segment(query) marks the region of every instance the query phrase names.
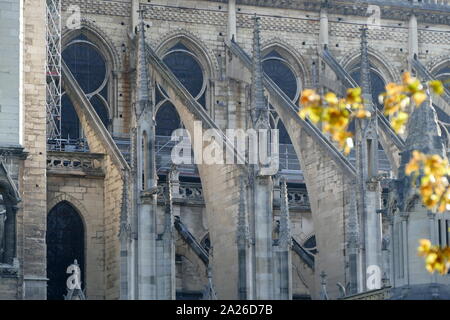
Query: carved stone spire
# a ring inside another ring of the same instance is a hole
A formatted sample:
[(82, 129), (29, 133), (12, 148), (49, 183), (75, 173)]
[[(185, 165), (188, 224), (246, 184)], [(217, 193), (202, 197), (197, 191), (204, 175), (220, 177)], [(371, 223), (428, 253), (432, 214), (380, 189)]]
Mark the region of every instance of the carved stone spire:
[(145, 108), (150, 105), (150, 98), (149, 91), (150, 93), (149, 76), (146, 55), (145, 26), (144, 19), (144, 11), (142, 8), (139, 12), (139, 16), (140, 20), (138, 28), (138, 48), (137, 63), (137, 67), (136, 100), (136, 111), (139, 116)]
[(269, 122), (269, 112), (265, 97), (264, 97), (263, 74), (262, 62), (261, 55), (260, 32), (260, 18), (255, 15), (254, 20), (253, 56), (252, 75), (252, 92), (253, 114), (253, 122), (255, 129), (266, 129), (270, 127)]
[(237, 239), (238, 249), (245, 249), (248, 243), (249, 235), (249, 231), (247, 217), (247, 205), (246, 201), (245, 184), (244, 179), (242, 176), (240, 179), (240, 197), (238, 211), (238, 218), (237, 235)]
[(368, 49), (367, 32), (368, 30), (366, 25), (361, 28), (361, 61), (360, 65), (361, 81), (361, 86), (364, 99), (366, 104), (366, 108), (373, 109), (372, 96), (372, 92), (370, 74), (370, 64), (369, 62)]
[(165, 199), (165, 207), (164, 228), (164, 234), (166, 238), (172, 240), (173, 238), (173, 228), (174, 224), (173, 211), (173, 205), (172, 184), (172, 180), (170, 179), (171, 173), (167, 176), (167, 183), (165, 193), (164, 195)]
[(128, 203), (129, 197), (128, 193), (129, 183), (129, 175), (127, 171), (125, 171), (124, 174), (124, 184), (122, 194), (122, 202), (121, 207), (120, 222), (120, 226), (119, 237), (123, 240), (128, 240), (131, 235), (130, 232), (131, 231), (129, 222), (128, 221), (128, 215), (129, 201)]
[(436, 112), (432, 104), (431, 96), (418, 108), (415, 108), (408, 124), (408, 136), (405, 145), (405, 150), (410, 152), (414, 150), (420, 151), (426, 154), (437, 154), (441, 156), (445, 156), (445, 150), (441, 135), (441, 130), (438, 124)]
[[(402, 154), (401, 159), (401, 167), (399, 168), (400, 176), (399, 178), (405, 178), (409, 180), (410, 178), (405, 176), (404, 172), (404, 168), (410, 160), (412, 156), (412, 151), (416, 150), (426, 154), (436, 154), (442, 157), (446, 156), (444, 144), (441, 135), (441, 130), (438, 124), (437, 115), (432, 103), (431, 96), (418, 108), (415, 108), (410, 118), (408, 125), (408, 136), (405, 143), (405, 150)], [(404, 190), (406, 194), (409, 190)], [(411, 189), (415, 186), (411, 185)]]
[(281, 185), (281, 190), (280, 213), (280, 218), (279, 241), (279, 245), (280, 249), (286, 251), (290, 250), (292, 243), (292, 239), (290, 231), (289, 211), (288, 202), (288, 194), (287, 185), (285, 177), (281, 177), (280, 181)]
[(249, 233), (249, 229), (247, 217), (246, 191), (244, 179), (241, 175), (240, 180), (240, 196), (238, 212), (238, 220), (236, 240), (237, 240), (238, 256), (238, 265), (239, 285), (238, 283), (239, 291), (239, 299), (242, 300), (248, 299), (248, 294), (249, 289), (247, 285), (248, 279), (248, 266), (248, 261)]

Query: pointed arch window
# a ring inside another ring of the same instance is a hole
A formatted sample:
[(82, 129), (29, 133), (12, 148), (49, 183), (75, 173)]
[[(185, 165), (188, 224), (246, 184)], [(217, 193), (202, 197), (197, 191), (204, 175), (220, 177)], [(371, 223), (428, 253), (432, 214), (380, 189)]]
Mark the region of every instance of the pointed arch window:
[[(378, 107), (378, 109), (383, 110), (383, 105), (379, 101), (378, 97), (385, 91), (386, 82), (381, 75), (376, 69), (371, 66), (370, 72), (370, 76), (372, 95), (372, 100), (374, 105)], [(361, 85), (361, 77), (360, 66), (358, 65), (350, 71), (351, 77), (356, 81), (358, 85)]]
[(299, 86), (297, 78), (293, 70), (288, 61), (279, 54), (276, 50), (271, 50), (263, 59), (263, 70), (292, 101), (297, 100), (299, 93)]
[[(209, 93), (209, 84), (207, 80), (207, 76), (202, 64), (196, 54), (180, 41), (169, 48), (162, 58), (165, 63), (192, 96), (204, 109), (208, 109)], [(171, 161), (170, 154), (174, 144), (171, 140), (171, 135), (175, 130), (183, 127), (180, 118), (176, 109), (165, 90), (158, 83), (155, 87), (156, 119), (156, 149), (158, 160), (157, 171), (168, 169)]]
[(47, 296), (49, 300), (63, 300), (63, 297), (66, 293), (67, 267), (77, 260), (81, 273), (82, 290), (84, 289), (85, 267), (85, 234), (84, 225), (81, 216), (69, 202), (63, 201), (56, 205), (49, 213), (47, 217), (47, 232), (46, 236), (47, 254), (47, 274), (48, 280)]
[(165, 136), (170, 137), (175, 130), (182, 127), (182, 125), (178, 113), (173, 105), (170, 101), (166, 101), (160, 105), (157, 110), (156, 117), (156, 136)]
[[(164, 54), (163, 59), (164, 62), (194, 98), (206, 109), (207, 107), (206, 102), (207, 88), (208, 84), (205, 75), (204, 70), (199, 60), (194, 53), (187, 48), (181, 41), (176, 44)], [(158, 86), (157, 96), (163, 99), (170, 100), (163, 89)]]
[[(83, 91), (84, 92), (106, 128), (110, 130), (110, 85), (111, 71), (108, 63), (98, 47), (85, 36), (81, 34), (66, 45), (62, 53), (62, 57)], [(67, 95), (63, 92), (62, 101), (62, 117), (61, 122), (62, 130), (62, 138), (69, 146), (77, 143), (82, 136), (82, 132), (78, 117), (76, 113), (72, 102)]]
[[(373, 105), (377, 107), (380, 111), (384, 109), (383, 103), (382, 105), (379, 100), (379, 95), (385, 92), (386, 82), (380, 72), (372, 65), (370, 65), (370, 74), (372, 101)], [(378, 144), (378, 169), (383, 172), (388, 172), (392, 170), (390, 163), (386, 154), (380, 142)], [(349, 73), (351, 77), (355, 80), (358, 85), (361, 85), (361, 68), (359, 63), (351, 68)], [(349, 126), (349, 130), (352, 132), (355, 132), (355, 123), (356, 122), (352, 121)], [(355, 161), (355, 150), (352, 150), (349, 156), (351, 161)]]
[[(291, 63), (275, 49), (271, 49), (266, 55), (265, 53), (262, 63), (264, 71), (279, 88), (295, 103), (299, 96), (301, 88), (301, 84)], [(291, 140), (285, 127), (272, 105), (270, 105), (270, 121), (271, 127), (279, 130), (279, 145), (280, 167), (281, 170), (300, 170), (300, 165)]]

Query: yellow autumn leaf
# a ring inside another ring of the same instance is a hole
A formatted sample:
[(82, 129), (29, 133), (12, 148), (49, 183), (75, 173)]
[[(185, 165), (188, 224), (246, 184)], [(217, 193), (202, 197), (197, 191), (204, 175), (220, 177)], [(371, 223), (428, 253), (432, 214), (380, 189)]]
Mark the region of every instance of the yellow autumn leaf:
[(442, 82), (438, 80), (434, 80), (429, 82), (429, 85), (433, 92), (439, 95), (441, 95), (443, 94), (445, 90), (444, 91), (444, 86)]
[(418, 106), (419, 106), (426, 100), (427, 96), (423, 91), (416, 91), (412, 96), (413, 99), (417, 107)]
[(337, 94), (331, 93), (333, 92), (328, 92), (325, 96), (324, 100), (328, 103), (332, 105), (334, 105), (338, 104), (339, 101), (336, 95)]

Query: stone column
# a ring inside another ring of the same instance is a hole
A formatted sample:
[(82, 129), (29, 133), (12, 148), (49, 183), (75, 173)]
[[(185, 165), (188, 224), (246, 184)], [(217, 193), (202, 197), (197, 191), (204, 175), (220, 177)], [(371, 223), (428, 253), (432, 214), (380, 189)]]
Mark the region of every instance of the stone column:
[(156, 228), (154, 199), (156, 195), (143, 193), (141, 196), (141, 205), (139, 209), (138, 260), (138, 272), (139, 276), (138, 280), (139, 284), (139, 300), (148, 300), (155, 299), (156, 295), (156, 254), (155, 250), (156, 246)]
[(270, 176), (255, 176), (254, 193), (254, 206), (255, 210), (254, 214), (255, 218), (255, 261), (256, 273), (255, 277), (256, 295), (255, 299), (264, 300), (269, 300), (273, 299), (273, 263), (272, 236), (273, 222), (272, 211), (273, 207), (272, 198), (272, 180)]
[(167, 181), (165, 196), (164, 228), (164, 232), (162, 236), (163, 246), (163, 265), (162, 276), (164, 279), (164, 288), (159, 288), (157, 289), (163, 293), (158, 296), (162, 299), (169, 300), (174, 300), (176, 297), (176, 288), (175, 253), (174, 230), (174, 222), (172, 202), (172, 174), (169, 173)]
[(388, 248), (389, 250), (389, 274), (390, 282), (392, 286), (395, 286), (396, 277), (395, 273), (394, 256), (394, 217), (392, 217), (394, 216), (390, 217), (389, 226), (389, 234), (390, 240)]
[(23, 282), (22, 291), (24, 299), (46, 299), (47, 280), (46, 269), (46, 223), (47, 213), (46, 142), (46, 112), (45, 108), (46, 92), (46, 79), (44, 71), (46, 58), (45, 37), (45, 28), (46, 6), (45, 1), (25, 1), (22, 6), (23, 18), (20, 23), (23, 27), (23, 67), (22, 73), (24, 90), (22, 95), (24, 108), (23, 121), (23, 136), (28, 138), (24, 140), (24, 147), (28, 153), (28, 158), (24, 161), (22, 169), (19, 175), (22, 198), (21, 209), (22, 226), (18, 228), (21, 233), (21, 246), (18, 247), (20, 251), (18, 257), (22, 262)]
[(228, 40), (230, 40), (234, 39), (234, 41), (237, 41), (237, 29), (236, 8), (236, 0), (228, 0)]
[(409, 21), (408, 36), (409, 59), (410, 65), (410, 69), (411, 67), (411, 60), (416, 56), (417, 58), (419, 53), (418, 42), (418, 30), (417, 19), (415, 15), (411, 14)]
[(130, 12), (131, 20), (130, 31), (131, 35), (135, 36), (135, 31), (139, 24), (139, 16), (138, 11), (140, 8), (139, 6), (140, 0), (132, 0), (131, 7), (131, 14)]
[[(258, 133), (258, 165), (252, 165), (253, 193), (254, 239), (255, 279), (255, 298), (262, 300), (269, 300), (273, 299), (274, 292), (273, 279), (273, 248), (272, 244), (273, 218), (273, 182), (272, 177), (277, 173), (278, 169), (272, 166), (273, 155), (266, 154), (270, 160), (269, 164), (261, 163), (264, 155), (263, 153), (268, 151), (261, 147), (265, 143), (259, 140), (265, 138), (263, 133), (267, 133), (266, 137), (270, 137), (269, 106), (264, 95), (263, 76), (263, 72), (261, 58), (260, 33), (260, 23), (259, 18), (255, 16), (253, 48), (252, 85), (252, 113), (253, 127)], [(266, 146), (269, 146), (269, 140), (266, 140)]]
[(320, 22), (319, 43), (319, 49), (318, 47), (319, 52), (323, 50), (324, 46), (328, 46), (329, 42), (329, 34), (328, 17), (327, 8), (323, 7), (322, 8), (320, 12)]
[(131, 228), (129, 220), (128, 212), (128, 206), (129, 194), (128, 189), (130, 186), (129, 182), (130, 182), (129, 176), (127, 172), (125, 172), (124, 179), (124, 183), (122, 197), (122, 204), (120, 221), (120, 230), (119, 234), (120, 242), (120, 300), (128, 300), (131, 298), (132, 294), (130, 289), (132, 288), (132, 279), (130, 276), (131, 264), (130, 257), (132, 241), (131, 240)]
[[(434, 244), (438, 244), (438, 236), (436, 218), (436, 214), (430, 211), (428, 211), (427, 215), (429, 219), (429, 235), (430, 241)], [(437, 283), (437, 275), (438, 274), (434, 273), (433, 274), (429, 276), (431, 277), (430, 282), (433, 283)], [(444, 231), (448, 233), (448, 230)], [(445, 232), (441, 234), (445, 235)]]
[[(356, 198), (354, 194), (351, 194), (351, 198), (350, 200), (352, 204), (350, 210), (347, 223), (347, 236), (349, 272), (349, 282), (350, 284), (348, 292), (350, 294), (355, 294), (362, 289), (361, 286), (360, 275), (361, 277), (360, 241), (360, 237), (358, 215), (356, 204)], [(354, 188), (356, 188), (356, 184), (354, 184)]]
[(368, 290), (378, 289), (381, 288), (381, 280), (382, 272), (381, 268), (382, 264), (381, 257), (381, 216), (377, 211), (380, 207), (380, 185), (378, 181), (372, 181), (367, 183), (366, 196), (366, 205), (367, 210), (365, 216), (365, 228), (364, 232), (365, 236), (366, 266), (366, 285)]
[(401, 253), (403, 257), (403, 285), (408, 285), (409, 283), (409, 269), (408, 248), (408, 228), (407, 224), (408, 220), (408, 216), (407, 213), (402, 215), (401, 219), (402, 237), (403, 237), (402, 242), (403, 244)]
[[(146, 57), (145, 47), (146, 43), (145, 36), (145, 27), (143, 17), (144, 12), (140, 9), (140, 21), (138, 35), (137, 66), (137, 82), (136, 86), (137, 94), (137, 99), (135, 111), (137, 119), (138, 132), (136, 144), (137, 158), (137, 181), (135, 181), (137, 192), (140, 192), (140, 202), (138, 208), (138, 298), (143, 300), (152, 299), (156, 299), (156, 224), (157, 202), (157, 186), (155, 140), (155, 132), (154, 107), (151, 99), (150, 90), (150, 81)], [(145, 184), (141, 187), (141, 180), (144, 172)]]
[(238, 262), (239, 266), (238, 270), (239, 274), (238, 281), (239, 281), (238, 286), (239, 289), (238, 296), (240, 300), (247, 300), (251, 299), (252, 295), (250, 284), (251, 280), (251, 268), (250, 249), (249, 251), (250, 244), (249, 229), (247, 213), (247, 204), (246, 200), (247, 196), (247, 192), (244, 180), (241, 176), (240, 187), (240, 197), (238, 217), (237, 232), (236, 239), (238, 251)]
[(371, 112), (371, 117), (367, 119), (358, 119), (356, 123), (356, 154), (358, 193), (358, 207), (362, 220), (364, 248), (365, 250), (365, 268), (366, 282), (365, 280), (366, 289), (371, 290), (381, 288), (381, 217), (379, 211), (381, 204), (381, 199), (380, 186), (378, 174), (378, 128), (376, 112), (376, 108), (373, 104), (370, 72), (370, 66), (368, 52), (367, 33), (368, 29), (364, 26), (361, 30), (361, 79), (362, 95), (366, 109)]
[(286, 181), (282, 176), (281, 181), (280, 210), (280, 221), (279, 240), (277, 254), (278, 264), (280, 276), (280, 300), (288, 300), (292, 299), (292, 258), (291, 254), (292, 242), (292, 238), (290, 230), (290, 224), (288, 200), (288, 193)]

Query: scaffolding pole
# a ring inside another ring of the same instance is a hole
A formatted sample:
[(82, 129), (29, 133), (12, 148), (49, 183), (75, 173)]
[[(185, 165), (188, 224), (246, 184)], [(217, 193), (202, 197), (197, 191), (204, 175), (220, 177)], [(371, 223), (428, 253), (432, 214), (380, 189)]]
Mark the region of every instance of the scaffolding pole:
[(46, 46), (47, 50), (46, 73), (47, 84), (46, 87), (46, 101), (47, 123), (47, 147), (52, 150), (61, 150), (61, 95), (62, 91), (61, 84), (61, 0), (46, 0), (46, 11), (47, 15), (46, 32)]

